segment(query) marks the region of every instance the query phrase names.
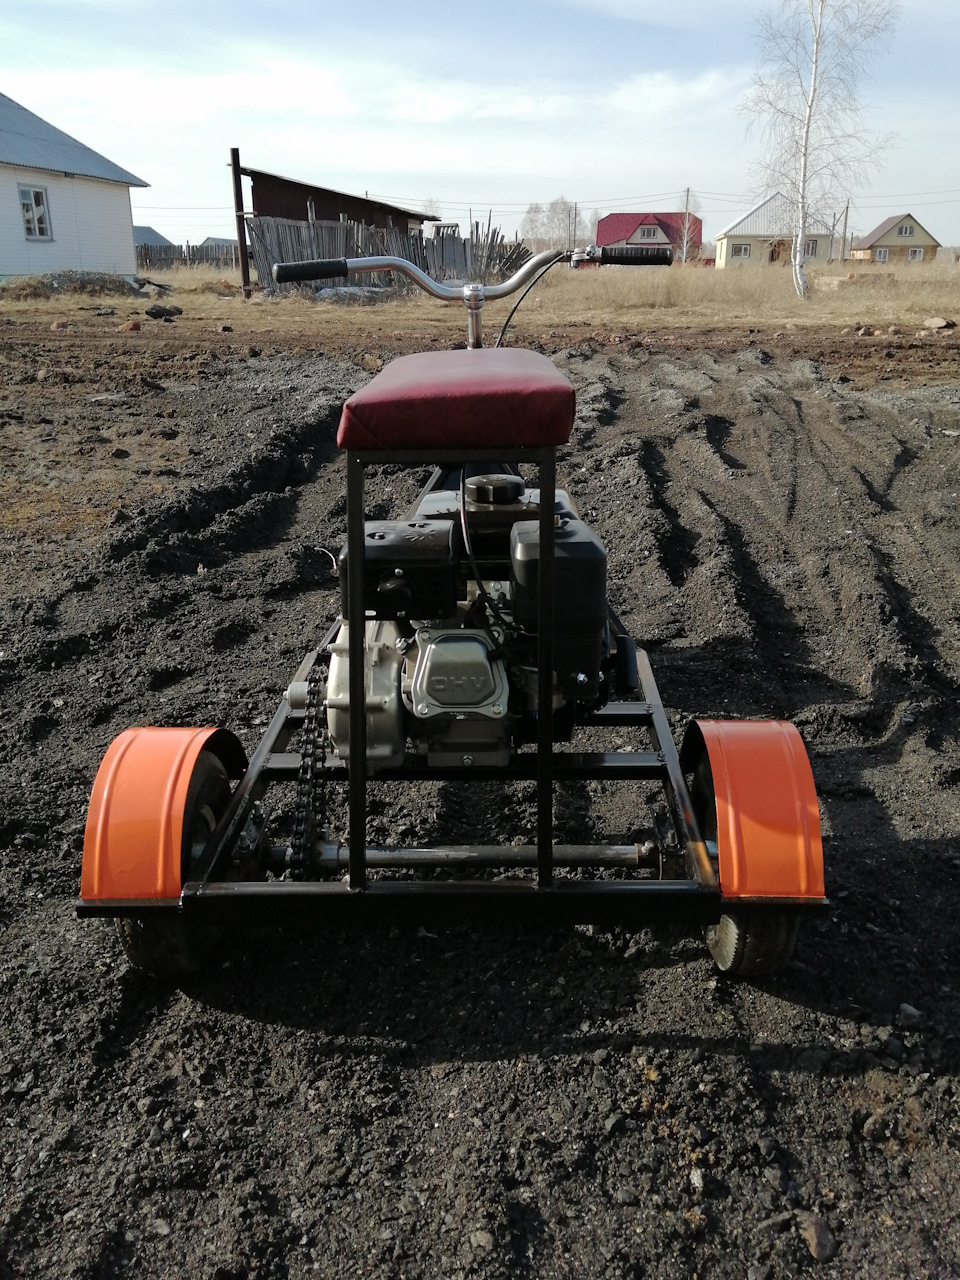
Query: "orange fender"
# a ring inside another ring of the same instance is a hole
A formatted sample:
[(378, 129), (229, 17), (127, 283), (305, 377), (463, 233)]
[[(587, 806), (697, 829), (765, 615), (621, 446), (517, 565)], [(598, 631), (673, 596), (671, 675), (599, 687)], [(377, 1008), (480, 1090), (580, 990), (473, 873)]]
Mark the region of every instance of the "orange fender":
[(697, 720), (688, 725), (681, 756), (684, 766), (692, 768), (702, 743), (708, 754), (716, 803), (719, 874), (722, 899), (824, 900), (823, 856), (817, 797), (810, 763), (797, 727), (786, 721), (725, 721)]
[(229, 731), (212, 728), (166, 728), (145, 727), (126, 730), (113, 740), (101, 763), (93, 786), (85, 830), (80, 897), (85, 900), (178, 899), (181, 891), (181, 856), (184, 810), (193, 770), (204, 747), (220, 757), (230, 777), (239, 777), (246, 767), (246, 757), (238, 740)]

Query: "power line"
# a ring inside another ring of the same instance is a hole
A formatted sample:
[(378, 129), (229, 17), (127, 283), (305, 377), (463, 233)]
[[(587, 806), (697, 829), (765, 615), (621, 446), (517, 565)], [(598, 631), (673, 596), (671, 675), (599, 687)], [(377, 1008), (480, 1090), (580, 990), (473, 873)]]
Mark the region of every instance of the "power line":
[[(658, 200), (679, 198), (679, 190), (672, 190), (636, 195), (624, 195), (608, 197), (563, 197), (571, 204), (575, 203), (582, 207), (608, 207), (651, 203)], [(447, 209), (491, 209), (495, 212), (525, 211), (533, 202), (545, 205), (550, 201), (536, 200), (523, 202), (481, 199), (462, 200), (432, 196), (430, 198)], [(893, 199), (919, 199), (934, 196), (960, 196), (960, 188), (907, 192), (869, 192), (869, 199), (876, 201), (885, 201)], [(695, 187), (691, 189), (696, 197), (705, 197), (714, 202), (728, 201), (738, 203), (757, 199), (752, 192), (722, 192)], [(418, 198), (404, 195), (387, 195), (378, 193), (370, 195), (371, 199), (408, 206), (418, 204)]]
[(951, 194), (960, 196), (960, 188), (954, 189), (947, 189), (939, 191), (904, 193), (870, 193), (871, 198), (888, 200), (902, 198), (913, 199), (931, 195), (949, 195)]
[(909, 199), (913, 203), (926, 206), (955, 204), (960, 202), (960, 192), (954, 199), (939, 200), (925, 200), (910, 196), (888, 197), (878, 204), (875, 197), (868, 203), (860, 201), (855, 201), (858, 207), (871, 207), (878, 208), (883, 206), (889, 204), (892, 199)]

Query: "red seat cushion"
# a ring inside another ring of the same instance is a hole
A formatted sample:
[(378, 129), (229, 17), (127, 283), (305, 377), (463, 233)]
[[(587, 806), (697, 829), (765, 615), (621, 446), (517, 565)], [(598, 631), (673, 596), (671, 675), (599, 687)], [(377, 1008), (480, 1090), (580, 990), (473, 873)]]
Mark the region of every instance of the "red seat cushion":
[(395, 359), (344, 404), (336, 443), (342, 448), (361, 451), (445, 448), (547, 447), (568, 442), (575, 415), (575, 394), (569, 382), (545, 356), (523, 349), (482, 348), (417, 354)]

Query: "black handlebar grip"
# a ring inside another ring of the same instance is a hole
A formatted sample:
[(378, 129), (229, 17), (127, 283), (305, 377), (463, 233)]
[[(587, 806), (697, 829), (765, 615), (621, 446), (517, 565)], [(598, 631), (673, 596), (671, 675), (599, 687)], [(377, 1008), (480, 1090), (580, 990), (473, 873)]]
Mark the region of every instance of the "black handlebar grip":
[(673, 250), (671, 246), (651, 245), (628, 245), (614, 248), (602, 247), (600, 259), (602, 264), (631, 266), (648, 265), (671, 265), (673, 261)]
[(347, 260), (342, 258), (326, 260), (312, 260), (275, 264), (272, 271), (274, 281), (279, 284), (306, 281), (330, 279), (345, 277), (348, 273)]

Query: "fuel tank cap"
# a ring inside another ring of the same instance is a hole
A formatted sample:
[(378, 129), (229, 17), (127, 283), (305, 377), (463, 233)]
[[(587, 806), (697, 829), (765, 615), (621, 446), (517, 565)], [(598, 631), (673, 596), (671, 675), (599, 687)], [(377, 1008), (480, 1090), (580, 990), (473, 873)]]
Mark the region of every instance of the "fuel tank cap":
[(469, 477), (466, 482), (466, 495), (469, 500), (478, 504), (493, 505), (503, 505), (519, 501), (524, 493), (525, 485), (521, 477), (510, 474), (486, 474)]

